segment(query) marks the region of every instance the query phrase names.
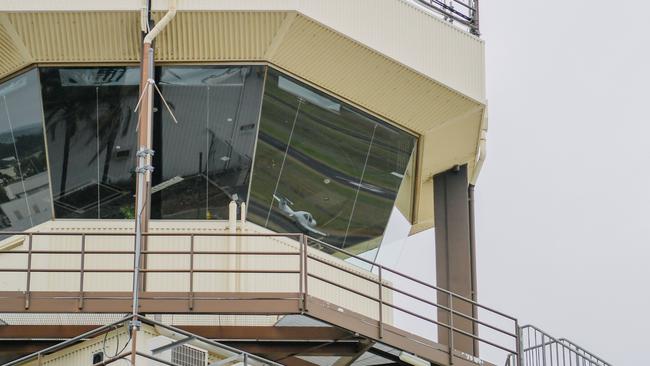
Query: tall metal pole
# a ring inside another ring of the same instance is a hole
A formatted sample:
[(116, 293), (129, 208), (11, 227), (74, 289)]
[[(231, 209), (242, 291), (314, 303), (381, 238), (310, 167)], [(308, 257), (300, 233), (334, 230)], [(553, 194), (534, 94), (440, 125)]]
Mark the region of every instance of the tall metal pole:
[[(141, 323), (137, 316), (139, 312), (139, 295), (142, 283), (140, 270), (142, 261), (141, 252), (146, 239), (141, 232), (148, 232), (150, 214), (149, 209), (149, 204), (151, 181), (151, 174), (153, 170), (151, 163), (153, 152), (152, 147), (153, 87), (151, 80), (153, 76), (153, 49), (151, 44), (143, 40), (141, 68), (140, 93), (141, 97), (139, 110), (137, 134), (138, 142), (136, 177), (135, 233), (134, 252), (134, 265), (132, 291), (132, 318), (129, 324), (129, 330), (131, 334), (131, 364), (135, 366), (136, 362), (137, 340), (137, 333), (141, 327)], [(150, 6), (146, 6), (146, 21), (150, 22)]]

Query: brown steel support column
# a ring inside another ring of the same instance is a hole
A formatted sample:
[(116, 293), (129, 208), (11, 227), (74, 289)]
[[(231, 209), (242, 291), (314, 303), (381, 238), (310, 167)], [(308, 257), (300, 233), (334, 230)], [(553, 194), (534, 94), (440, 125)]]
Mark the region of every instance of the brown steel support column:
[[(469, 299), (475, 298), (473, 271), (473, 254), (471, 229), (467, 166), (459, 166), (434, 176), (434, 206), (437, 286), (445, 289)], [(438, 320), (444, 324), (452, 324), (456, 328), (471, 334), (476, 334), (472, 322), (457, 315), (450, 319), (450, 311), (438, 310)], [(474, 340), (467, 336), (454, 331), (453, 336), (453, 348), (476, 356), (478, 352)], [(474, 316), (474, 305), (453, 297), (452, 304), (453, 310), (469, 316)], [(438, 327), (438, 337), (439, 343), (450, 345), (449, 330), (443, 327)], [(449, 308), (449, 296), (439, 291), (438, 296), (438, 303)]]

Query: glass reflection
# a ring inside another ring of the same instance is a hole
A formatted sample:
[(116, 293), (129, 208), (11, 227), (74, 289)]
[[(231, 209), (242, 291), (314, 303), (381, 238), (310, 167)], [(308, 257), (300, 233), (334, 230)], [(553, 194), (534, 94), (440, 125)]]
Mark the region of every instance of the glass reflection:
[(0, 229), (20, 231), (51, 219), (51, 200), (48, 188), (48, 177), (43, 135), (43, 127), (40, 88), (37, 71), (34, 69), (0, 85)]
[(159, 67), (159, 83), (161, 91), (179, 123), (175, 123), (166, 108), (160, 106), (157, 118), (161, 120), (156, 126), (155, 134), (156, 164), (158, 171), (154, 177), (152, 204), (152, 217), (166, 219), (227, 219), (227, 208), (230, 201), (246, 201), (260, 109), (264, 76), (264, 66), (239, 66), (235, 67)]
[(134, 170), (135, 163), (137, 115), (134, 111), (138, 96), (139, 72), (136, 67), (100, 67), (96, 68), (40, 68), (48, 152), (52, 175), (52, 190), (56, 218), (133, 218)]
[(359, 253), (378, 247), (415, 143), (415, 138), (355, 109), (348, 105), (270, 69), (265, 88), (250, 197), (249, 216), (252, 221), (276, 231), (291, 232), (300, 231), (334, 245)]

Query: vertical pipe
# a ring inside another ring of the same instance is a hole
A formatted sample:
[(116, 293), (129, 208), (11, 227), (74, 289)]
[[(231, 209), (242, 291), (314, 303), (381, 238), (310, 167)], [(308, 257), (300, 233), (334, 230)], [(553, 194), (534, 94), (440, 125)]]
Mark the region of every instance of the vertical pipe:
[(189, 277), (190, 275), (189, 282), (189, 310), (193, 310), (194, 283), (194, 247), (195, 239), (194, 234), (191, 234), (190, 239), (190, 272)]
[[(475, 186), (474, 184), (468, 184), (468, 201), (469, 223), (469, 234), (470, 256), (470, 260), (471, 282), (470, 286), (471, 292), (471, 298), (473, 301), (477, 301), (477, 284), (476, 261), (476, 251), (475, 228), (475, 200), (474, 196)], [(475, 357), (479, 357), (479, 344), (478, 340), (474, 339), (473, 344), (473, 354)], [(472, 334), (476, 336), (478, 335), (478, 324), (474, 321), (472, 324)], [(477, 307), (472, 304), (472, 317), (478, 320), (478, 314)]]
[[(233, 200), (229, 203), (228, 210), (228, 231), (230, 234), (228, 237), (228, 249), (229, 253), (237, 251), (237, 237), (235, 236), (236, 232), (237, 218), (237, 203)], [(227, 276), (228, 280), (228, 291), (238, 292), (238, 284), (239, 276), (230, 272)], [(227, 257), (228, 270), (237, 269), (241, 268), (236, 268), (238, 260), (236, 255), (228, 254)]]
[(523, 333), (520, 327), (519, 328), (519, 324), (518, 320), (515, 320), (515, 326), (516, 342), (515, 349), (517, 352), (518, 357), (517, 358), (517, 363), (516, 361), (517, 366), (523, 366), (524, 362), (523, 363), (524, 358), (523, 351), (523, 338), (522, 340)]
[(27, 269), (26, 280), (25, 303), (25, 309), (29, 309), (30, 305), (30, 300), (31, 278), (32, 255), (32, 233), (28, 233), (28, 258)]
[(454, 342), (454, 323), (453, 318), (454, 320), (453, 301), (453, 296), (451, 292), (448, 292), (449, 319), (449, 337), (448, 341), (449, 345), (449, 365), (453, 365)]
[(378, 296), (379, 312), (379, 339), (383, 339), (383, 284), (382, 267), (378, 266), (379, 297)]
[(543, 332), (542, 335), (542, 366), (546, 366), (546, 337)]
[[(136, 366), (137, 344), (137, 336), (138, 328), (134, 326), (131, 326), (131, 354), (130, 356), (131, 358), (130, 362), (132, 366)], [(138, 322), (137, 315), (136, 315), (131, 319), (131, 324)]]
[(308, 237), (303, 234), (303, 242), (304, 262), (303, 266), (304, 276), (304, 300), (303, 309), (306, 313), (308, 311), (307, 304), (307, 298), (309, 293), (308, 288), (308, 280), (309, 276), (308, 267), (308, 260), (309, 256), (308, 252), (309, 248), (308, 243)]
[(479, 4), (479, 0), (474, 0), (474, 10), (472, 15), (472, 19), (474, 27), (472, 33), (478, 36), (480, 35), (480, 17)]
[(299, 301), (299, 308), (302, 314), (303, 310), (304, 312), (304, 307), (305, 295), (303, 291), (304, 265), (303, 267), (304, 255), (304, 234), (300, 234), (299, 237), (299, 274), (298, 278), (299, 284), (299, 292), (300, 296)]
[(245, 229), (247, 210), (246, 203), (244, 202), (243, 201), (240, 205), (240, 230), (242, 231), (246, 230)]
[(85, 259), (85, 241), (86, 237), (85, 234), (82, 234), (81, 241), (81, 251), (80, 256), (81, 254), (80, 263), (80, 279), (79, 290), (80, 296), (79, 300), (78, 309), (82, 309), (83, 308), (84, 296), (84, 281)]

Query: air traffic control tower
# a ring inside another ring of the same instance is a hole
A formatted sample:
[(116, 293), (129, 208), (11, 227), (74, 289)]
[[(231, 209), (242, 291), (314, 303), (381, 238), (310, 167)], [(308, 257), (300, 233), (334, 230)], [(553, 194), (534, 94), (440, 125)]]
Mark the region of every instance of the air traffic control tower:
[[(40, 366), (107, 365), (236, 366), (318, 366), (535, 365), (533, 355), (607, 365), (569, 341), (554, 338), (534, 327), (520, 327), (516, 319), (477, 302), (472, 193), (484, 159), (487, 128), (483, 44), (479, 32), (478, 0), (20, 0), (0, 3), (0, 229), (0, 364)], [(376, 262), (387, 232), (397, 221), (408, 222), (411, 236), (435, 227), (435, 256), (423, 260), (436, 269), (436, 278), (416, 278)]]

